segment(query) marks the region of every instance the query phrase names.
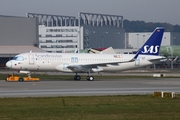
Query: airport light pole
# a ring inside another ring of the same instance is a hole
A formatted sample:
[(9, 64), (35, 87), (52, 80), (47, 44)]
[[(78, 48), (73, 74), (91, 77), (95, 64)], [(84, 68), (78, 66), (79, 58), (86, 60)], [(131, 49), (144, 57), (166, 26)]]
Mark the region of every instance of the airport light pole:
[(81, 21), (80, 11), (78, 14), (79, 19), (78, 23), (79, 27), (79, 32), (78, 30), (79, 36), (79, 38), (77, 43), (77, 47), (78, 53), (80, 52), (80, 48), (81, 36), (81, 23), (80, 19)]
[(173, 69), (173, 51), (174, 53), (172, 46), (171, 47), (171, 69)]
[(143, 45), (145, 42), (145, 35), (143, 35)]
[(104, 45), (104, 37), (102, 35), (101, 47), (102, 49)]
[(104, 34), (106, 39), (107, 37), (108, 32), (103, 32), (101, 44), (102, 49), (104, 46)]
[(139, 48), (138, 45), (139, 43), (138, 40), (139, 42), (138, 38), (139, 34), (135, 34), (137, 35), (137, 48)]

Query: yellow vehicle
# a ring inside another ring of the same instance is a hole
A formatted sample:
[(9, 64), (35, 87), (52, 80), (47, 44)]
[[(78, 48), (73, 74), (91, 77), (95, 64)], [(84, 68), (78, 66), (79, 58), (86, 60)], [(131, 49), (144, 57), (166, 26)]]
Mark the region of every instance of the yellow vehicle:
[(21, 82), (26, 81), (39, 81), (39, 78), (26, 77), (22, 77), (11, 74), (12, 75), (8, 75), (6, 79), (6, 81), (17, 81)]

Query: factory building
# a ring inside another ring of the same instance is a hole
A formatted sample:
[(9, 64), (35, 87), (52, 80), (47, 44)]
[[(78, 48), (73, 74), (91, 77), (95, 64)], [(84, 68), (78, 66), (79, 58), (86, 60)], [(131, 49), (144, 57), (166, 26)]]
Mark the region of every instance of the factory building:
[(27, 17), (32, 18), (38, 18), (39, 32), (39, 48), (41, 48), (46, 51), (51, 52), (55, 52), (60, 53), (68, 51), (73, 51), (77, 49), (80, 50), (92, 48), (101, 48), (112, 47), (116, 49), (117, 48), (125, 48), (126, 45), (125, 40), (125, 31), (123, 27), (123, 16), (113, 15), (100, 14), (88, 13), (84, 13), (80, 12), (79, 14), (78, 12), (78, 18), (71, 16), (52, 15), (44, 14), (29, 13), (28, 12)]
[[(150, 36), (153, 33), (151, 32), (140, 32), (136, 33), (126, 33), (125, 37), (126, 35), (125, 40), (127, 41), (127, 45), (126, 48), (130, 48), (137, 49), (141, 47), (146, 41)], [(164, 32), (162, 40), (161, 46), (173, 46), (180, 45), (180, 33), (166, 32)]]

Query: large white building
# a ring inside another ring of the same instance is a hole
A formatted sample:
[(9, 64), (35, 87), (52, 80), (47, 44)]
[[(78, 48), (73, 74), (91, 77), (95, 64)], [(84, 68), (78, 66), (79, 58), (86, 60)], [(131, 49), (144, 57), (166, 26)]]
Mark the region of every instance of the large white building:
[[(127, 48), (131, 48), (136, 49), (141, 47), (146, 41), (150, 36), (151, 35), (153, 31), (151, 32), (144, 32), (130, 33), (126, 33)], [(165, 32), (163, 36), (162, 42), (161, 45), (163, 46), (172, 45), (171, 38), (171, 33), (169, 32)]]
[(80, 35), (79, 31), (79, 27), (75, 26), (65, 27), (58, 27), (60, 26), (52, 27), (48, 27), (44, 25), (39, 25), (39, 47), (48, 52), (55, 52), (60, 53), (68, 51), (71, 51), (76, 49), (79, 43), (78, 42)]
[(103, 48), (107, 47), (120, 48), (125, 48), (125, 31), (123, 27), (123, 16), (113, 15), (100, 14), (88, 13), (80, 13), (82, 12), (78, 13), (78, 19), (73, 16), (50, 15), (44, 14), (28, 13), (26, 17), (30, 17), (37, 18), (38, 22), (39, 30), (39, 48), (41, 48), (46, 51), (51, 52), (57, 52), (59, 53), (68, 51), (81, 50), (92, 48), (99, 48), (99, 47)]

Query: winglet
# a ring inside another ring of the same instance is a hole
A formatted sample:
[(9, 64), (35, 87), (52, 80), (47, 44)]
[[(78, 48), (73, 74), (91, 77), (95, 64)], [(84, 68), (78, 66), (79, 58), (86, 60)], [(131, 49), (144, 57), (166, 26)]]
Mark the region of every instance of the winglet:
[(75, 53), (79, 53), (78, 49), (76, 48), (74, 52)]
[(134, 57), (131, 61), (134, 61), (136, 58), (137, 60), (137, 58), (139, 54), (148, 55), (157, 55), (159, 54), (160, 46), (161, 48), (162, 37), (164, 32), (164, 28), (162, 27), (157, 27), (153, 32), (152, 34), (142, 47), (140, 48)]

